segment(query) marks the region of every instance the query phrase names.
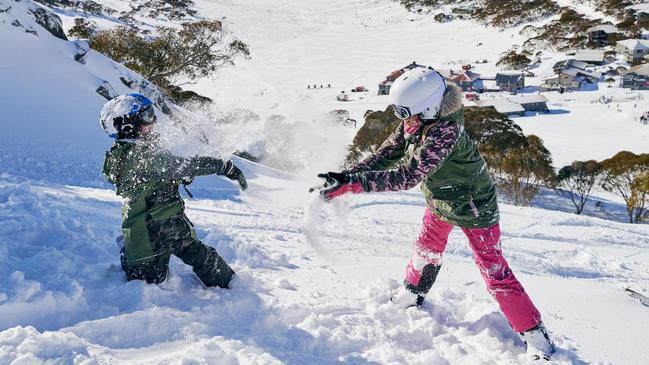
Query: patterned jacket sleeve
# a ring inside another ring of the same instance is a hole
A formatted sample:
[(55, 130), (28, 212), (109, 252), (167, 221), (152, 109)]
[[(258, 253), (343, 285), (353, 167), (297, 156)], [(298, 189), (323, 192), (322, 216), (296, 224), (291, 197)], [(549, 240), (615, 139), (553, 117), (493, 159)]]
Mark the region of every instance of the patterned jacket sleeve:
[(354, 173), (363, 171), (380, 170), (388, 168), (404, 156), (405, 141), (403, 127), (403, 123), (400, 123), (393, 133), (388, 137), (380, 147), (378, 151), (352, 167), (347, 171)]
[(440, 167), (456, 145), (464, 128), (461, 124), (449, 121), (441, 122), (430, 130), (422, 144), (417, 148), (409, 159), (393, 169), (382, 171), (363, 171), (352, 175), (352, 181), (360, 182), (365, 192), (373, 192), (406, 190), (412, 188)]

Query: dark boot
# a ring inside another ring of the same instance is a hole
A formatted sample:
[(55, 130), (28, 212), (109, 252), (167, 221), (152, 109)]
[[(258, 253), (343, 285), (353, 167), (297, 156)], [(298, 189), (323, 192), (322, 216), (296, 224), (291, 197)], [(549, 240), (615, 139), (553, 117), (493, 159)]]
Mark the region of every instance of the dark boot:
[(441, 268), (441, 265), (426, 264), (422, 270), (422, 273), (419, 285), (414, 285), (406, 281), (404, 282), (406, 289), (417, 295), (416, 303), (418, 306), (423, 304), (425, 296), (431, 288), (434, 283), (439, 272)]
[(228, 288), (231, 281), (235, 273), (229, 266), (221, 256), (217, 253), (215, 249), (210, 247), (211, 252), (210, 259), (200, 268), (194, 267), (193, 270), (207, 287), (216, 286), (223, 288)]
[(218, 254), (215, 249), (205, 244), (200, 241), (196, 240), (181, 251), (178, 256), (181, 260), (187, 264), (192, 266), (194, 271), (204, 284), (209, 287), (216, 286), (223, 288), (228, 288), (230, 282), (234, 274), (234, 272), (223, 259)]
[(127, 278), (127, 281), (136, 280), (144, 280), (150, 284), (157, 284), (166, 280), (168, 272), (169, 255), (165, 255), (157, 256), (150, 261), (132, 265), (128, 263), (124, 251), (123, 246), (120, 252), (120, 260), (122, 268), (126, 274)]

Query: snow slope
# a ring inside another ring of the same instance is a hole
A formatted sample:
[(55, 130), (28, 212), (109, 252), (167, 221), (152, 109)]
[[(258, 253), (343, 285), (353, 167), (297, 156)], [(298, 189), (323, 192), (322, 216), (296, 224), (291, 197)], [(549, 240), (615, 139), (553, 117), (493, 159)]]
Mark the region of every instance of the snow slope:
[[(96, 54), (89, 54), (85, 66), (73, 60), (75, 47), (39, 31), (39, 38), (10, 25), (12, 16), (30, 24), (20, 11), (21, 1), (8, 13), (0, 13), (0, 43), (12, 52), (0, 52), (0, 126), (0, 340), (0, 365), (9, 364), (470, 364), (526, 364), (523, 346), (487, 293), (461, 231), (452, 232), (439, 280), (422, 308), (401, 309), (388, 300), (398, 290), (425, 205), (417, 191), (344, 197), (325, 207), (307, 195), (307, 188), (317, 182), (299, 176), (335, 166), (354, 130), (324, 124), (321, 116), (332, 109), (347, 108), (358, 119), (367, 108), (385, 108), (385, 99), (371, 94), (355, 95), (350, 103), (335, 102), (337, 92), (361, 83), (371, 87), (389, 71), (413, 60), (438, 65), (486, 57), (492, 60), (518, 37), (515, 30), (486, 29), (469, 22), (437, 24), (422, 16), (407, 14), (398, 4), (380, 0), (287, 1), (279, 5), (263, 1), (196, 1), (200, 14), (225, 17), (251, 46), (254, 59), (220, 72), (218, 80), (204, 80), (194, 87), (215, 99), (222, 113), (245, 107), (261, 116), (243, 128), (213, 129), (225, 146), (254, 145), (256, 132), (272, 137), (257, 141), (289, 158), (275, 162), (276, 166), (298, 159), (291, 167), (298, 175), (238, 160), (250, 182), (249, 190), (241, 195), (234, 184), (217, 177), (203, 178), (191, 189), (196, 198), (187, 200), (188, 213), (201, 239), (215, 246), (238, 273), (230, 290), (204, 288), (189, 269), (174, 259), (171, 278), (158, 286), (124, 281), (114, 241), (120, 226), (120, 201), (101, 180), (100, 163), (109, 142), (96, 123), (103, 99), (93, 91), (106, 79), (122, 94), (118, 77), (126, 70)], [(649, 294), (649, 227), (565, 213), (565, 202), (550, 194), (539, 198), (535, 209), (501, 204), (504, 255), (540, 310), (559, 350), (554, 363), (645, 364), (649, 309), (624, 293), (626, 286)], [(622, 113), (589, 103), (590, 93), (575, 100), (552, 99), (571, 113), (517, 119), (527, 131), (535, 127), (559, 159), (598, 158), (607, 151), (616, 152), (621, 141), (609, 138), (623, 127), (635, 152), (645, 152), (643, 126), (620, 117)], [(554, 119), (573, 115), (593, 117), (597, 132), (571, 140), (566, 136), (583, 132), (552, 127)], [(607, 200), (600, 217), (619, 212), (619, 204)], [(306, 84), (333, 83), (333, 89), (307, 90)], [(178, 150), (193, 150), (184, 139)], [(0, 0), (3, 10), (9, 0)]]
[[(102, 130), (97, 127), (97, 112), (106, 100), (94, 91), (108, 78), (115, 87), (124, 86), (117, 79), (118, 74), (109, 63), (97, 54), (89, 54), (86, 66), (73, 60), (77, 47), (72, 43), (61, 40), (34, 24), (25, 11), (28, 3), (2, 0), (0, 6), (4, 9), (12, 7), (7, 13), (0, 13), (0, 42), (3, 50), (0, 54), (0, 71), (2, 79), (2, 95), (0, 102), (2, 113), (2, 133), (0, 137), (0, 160), (4, 171), (37, 178), (45, 176), (52, 170), (68, 170), (69, 174), (60, 174), (66, 182), (83, 183), (101, 178), (94, 171), (101, 157), (98, 153), (109, 145)], [(35, 26), (39, 31), (37, 36), (10, 25), (16, 18), (23, 24)], [(126, 86), (117, 91), (126, 93)]]
[[(90, 49), (85, 42), (70, 42), (57, 38), (38, 24), (30, 13), (31, 9), (47, 9), (31, 1), (0, 0), (0, 77), (2, 84), (0, 103), (2, 133), (0, 137), (0, 168), (5, 172), (47, 181), (88, 186), (106, 186), (98, 172), (103, 162), (103, 153), (112, 143), (98, 125), (98, 112), (107, 100), (96, 91), (104, 86), (113, 96), (133, 92), (142, 92), (155, 101), (157, 106), (165, 105), (175, 111), (184, 112), (165, 102), (157, 88), (137, 74), (112, 60)], [(163, 114), (159, 113), (161, 121), (169, 130), (173, 129)], [(127, 87), (119, 78), (132, 81), (132, 88)]]
[[(5, 174), (0, 177), (0, 198), (3, 247), (0, 256), (0, 275), (6, 279), (0, 288), (0, 364), (19, 363), (34, 364), (56, 359), (68, 363), (242, 363), (246, 364), (285, 363), (478, 364), (527, 362), (520, 342), (486, 291), (461, 231), (452, 232), (440, 279), (422, 308), (405, 310), (390, 303), (390, 296), (399, 286), (425, 204), (417, 192), (346, 197), (325, 209), (316, 234), (325, 252), (319, 253), (304, 237), (304, 202), (308, 200), (304, 184), (263, 166), (242, 162), (251, 180), (250, 193), (239, 196), (234, 185), (220, 190), (196, 190), (197, 199), (188, 201), (188, 214), (198, 228), (199, 238), (216, 246), (238, 273), (231, 290), (204, 289), (192, 272), (177, 260), (172, 261), (172, 278), (162, 284), (124, 283), (114, 240), (119, 223), (119, 202), (110, 190), (39, 184)], [(644, 335), (649, 324), (648, 309), (622, 292), (628, 286), (649, 292), (649, 226), (624, 224), (559, 212), (503, 205), (503, 244), (508, 260), (540, 310), (560, 350), (554, 363), (588, 363), (641, 364), (646, 360), (643, 350), (649, 343)]]
[[(91, 50), (85, 57), (86, 64), (73, 60), (78, 45), (57, 38), (35, 23), (27, 13), (29, 7), (38, 5), (25, 1), (20, 2), (1, 0), (0, 8), (9, 10), (0, 14), (0, 43), (2, 47), (0, 54), (0, 77), (2, 81), (2, 96), (0, 102), (2, 133), (0, 137), (0, 165), (4, 171), (34, 178), (47, 178), (54, 171), (59, 171), (55, 176), (63, 182), (81, 184), (98, 183), (99, 178), (96, 173), (102, 157), (100, 152), (111, 145), (98, 125), (97, 112), (107, 100), (95, 92), (105, 79), (111, 84), (117, 93), (132, 92), (118, 80), (119, 76), (131, 72)], [(37, 35), (25, 32), (23, 28), (10, 25), (17, 20), (23, 25), (39, 30)]]
[[(495, 64), (501, 54), (527, 39), (518, 33), (525, 25), (506, 29), (485, 27), (472, 21), (435, 22), (430, 14), (409, 13), (398, 2), (389, 0), (319, 1), (288, 0), (279, 5), (262, 0), (250, 0), (245, 2), (198, 0), (193, 7), (200, 16), (222, 20), (226, 28), (251, 46), (252, 56), (250, 60), (238, 59), (236, 67), (222, 68), (214, 78), (207, 78), (187, 87), (215, 100), (214, 110), (208, 113), (220, 117), (237, 110), (250, 110), (261, 118), (248, 126), (250, 133), (237, 135), (236, 149), (263, 149), (267, 139), (277, 139), (271, 132), (278, 129), (293, 129), (312, 138), (322, 133), (320, 123), (328, 112), (335, 109), (348, 109), (352, 118), (362, 122), (364, 113), (369, 109), (386, 109), (386, 97), (376, 95), (377, 85), (388, 73), (413, 61), (443, 69), (459, 69), (462, 64), (471, 63), (476, 67), (475, 71), (485, 76), (494, 76), (499, 69)], [(649, 91), (632, 92), (600, 83), (593, 91), (566, 94), (546, 93), (552, 114), (516, 118), (526, 134), (539, 134), (553, 154), (556, 166), (560, 167), (575, 160), (605, 159), (622, 150), (643, 153), (649, 152), (649, 127), (638, 123), (639, 116), (649, 109)], [(353, 138), (353, 130), (346, 130), (336, 137), (322, 138), (316, 143), (306, 143), (286, 153), (298, 155), (299, 164), (278, 160), (279, 151), (266, 162), (274, 166), (294, 170), (318, 171), (305, 161), (315, 155), (322, 144), (332, 143), (337, 151)], [(546, 51), (542, 56), (542, 65), (533, 70), (537, 77), (527, 79), (528, 92), (535, 92), (543, 77), (551, 73), (554, 62), (567, 58), (562, 54)], [(104, 27), (114, 24), (117, 19), (57, 10), (66, 28), (72, 27), (74, 17), (84, 16)], [(601, 17), (601, 13), (588, 4), (557, 1), (562, 6), (570, 6), (592, 18)], [(174, 21), (161, 16), (147, 21), (140, 14), (137, 18), (146, 28), (155, 25), (174, 25)], [(129, 10), (129, 2), (121, 0), (98, 0), (101, 4), (119, 10)], [(336, 101), (336, 95), (344, 90), (349, 93), (351, 101), (347, 103)], [(341, 154), (321, 162), (321, 166), (335, 166), (340, 160)], [(614, 103), (606, 105), (594, 102), (603, 96), (614, 97)], [(350, 89), (359, 85), (369, 88), (369, 93), (350, 93)], [(83, 120), (93, 120), (95, 115), (83, 113)], [(307, 89), (307, 85), (317, 85), (318, 89)], [(474, 63), (484, 59), (490, 61), (485, 64)], [(275, 116), (281, 116), (285, 120), (279, 123)], [(250, 135), (263, 136), (256, 141)], [(84, 100), (83, 106), (93, 104)]]

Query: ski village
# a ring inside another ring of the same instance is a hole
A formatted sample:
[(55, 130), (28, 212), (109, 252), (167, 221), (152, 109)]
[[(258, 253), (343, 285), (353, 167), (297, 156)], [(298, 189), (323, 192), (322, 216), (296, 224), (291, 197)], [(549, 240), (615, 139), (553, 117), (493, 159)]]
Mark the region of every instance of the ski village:
[(39, 0), (0, 0), (0, 365), (210, 364), (596, 364), (649, 365), (649, 1), (643, 0)]

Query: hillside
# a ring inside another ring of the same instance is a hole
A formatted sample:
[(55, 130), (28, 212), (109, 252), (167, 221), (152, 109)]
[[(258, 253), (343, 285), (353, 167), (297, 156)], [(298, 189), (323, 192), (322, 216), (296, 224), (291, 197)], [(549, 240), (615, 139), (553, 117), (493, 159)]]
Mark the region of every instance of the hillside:
[[(86, 43), (68, 41), (57, 37), (36, 22), (37, 14), (46, 14), (52, 23), (61, 23), (58, 17), (39, 5), (29, 1), (1, 0), (0, 5), (0, 39), (3, 49), (0, 56), (3, 96), (0, 100), (0, 109), (3, 115), (3, 132), (0, 136), (0, 162), (3, 172), (37, 179), (52, 178), (57, 182), (91, 185), (103, 184), (96, 171), (102, 162), (102, 151), (111, 145), (105, 134), (98, 126), (98, 112), (107, 100), (98, 90), (110, 97), (130, 92), (143, 92), (156, 101), (159, 107), (166, 104), (160, 92), (140, 76), (89, 48)], [(131, 87), (127, 87), (119, 78), (134, 82)]]

